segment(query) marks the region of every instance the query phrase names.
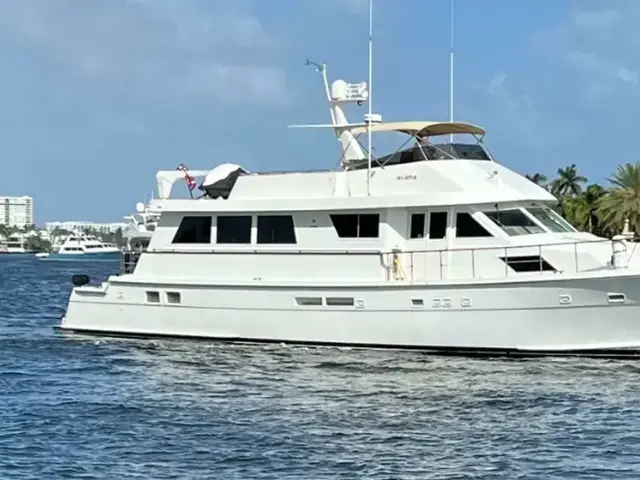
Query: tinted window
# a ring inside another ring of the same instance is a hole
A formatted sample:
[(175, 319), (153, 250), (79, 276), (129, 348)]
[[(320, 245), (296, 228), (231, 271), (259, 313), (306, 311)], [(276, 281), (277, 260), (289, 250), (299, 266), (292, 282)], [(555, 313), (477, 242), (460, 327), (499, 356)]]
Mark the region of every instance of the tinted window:
[(293, 218), (288, 214), (283, 216), (258, 216), (257, 225), (257, 243), (262, 244), (296, 244), (296, 239)]
[(544, 233), (544, 230), (520, 210), (518, 209), (510, 209), (508, 210), (493, 210), (495, 211), (484, 212), (486, 216), (503, 229), (509, 236), (515, 236), (529, 234)]
[(339, 238), (377, 238), (379, 235), (379, 214), (331, 214), (330, 217), (333, 225), (337, 233)]
[(448, 217), (447, 212), (430, 212), (429, 233), (429, 239), (443, 239), (446, 237), (447, 221)]
[(220, 244), (251, 244), (251, 234), (252, 216), (217, 216), (217, 230), (216, 241)]
[(358, 234), (358, 215), (352, 214), (331, 214), (330, 217), (333, 225), (337, 233), (339, 238), (357, 238)]
[(358, 237), (363, 238), (377, 238), (379, 235), (379, 214), (362, 214), (358, 215), (359, 219), (358, 232)]
[(423, 238), (425, 229), (425, 214), (411, 214), (410, 239), (419, 238)]
[(182, 219), (178, 229), (171, 243), (186, 244), (198, 244), (211, 243), (211, 232), (212, 216), (187, 216)]
[(468, 213), (458, 213), (456, 217), (456, 237), (462, 238), (475, 237), (491, 237), (492, 235), (482, 226)]

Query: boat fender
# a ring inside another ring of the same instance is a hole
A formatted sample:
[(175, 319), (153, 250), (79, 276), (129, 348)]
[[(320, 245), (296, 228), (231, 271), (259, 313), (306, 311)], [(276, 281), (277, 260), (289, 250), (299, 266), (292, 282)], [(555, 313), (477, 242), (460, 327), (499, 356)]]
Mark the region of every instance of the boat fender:
[(80, 287), (89, 283), (90, 279), (88, 275), (84, 274), (76, 274), (72, 276), (72, 282), (74, 286), (79, 287)]

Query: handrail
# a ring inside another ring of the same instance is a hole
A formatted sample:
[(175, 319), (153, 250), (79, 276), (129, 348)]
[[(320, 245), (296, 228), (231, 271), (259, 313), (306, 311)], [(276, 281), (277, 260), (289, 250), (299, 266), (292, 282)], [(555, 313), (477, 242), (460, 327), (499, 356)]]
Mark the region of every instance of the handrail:
[[(397, 249), (385, 250), (369, 248), (351, 248), (322, 249), (270, 248), (267, 244), (265, 247), (257, 248), (251, 245), (243, 246), (239, 248), (216, 248), (218, 245), (208, 244), (202, 244), (202, 248), (177, 248), (165, 247), (149, 249), (146, 251), (150, 253), (166, 254), (170, 253), (199, 254), (277, 254), (290, 255), (294, 254), (307, 255), (337, 255), (341, 254), (366, 255), (373, 255), (388, 254), (399, 251)], [(605, 239), (596, 240), (581, 240), (523, 245), (509, 245), (479, 246), (460, 247), (454, 246), (450, 248), (434, 249), (403, 249), (401, 253), (442, 253), (471, 251), (475, 252), (502, 249), (507, 251), (516, 249), (554, 247), (571, 245), (576, 246), (580, 244), (591, 244), (606, 243), (611, 244), (615, 240)]]
[[(258, 248), (254, 245), (238, 248), (213, 248), (211, 244), (203, 245), (204, 249), (194, 245), (184, 248), (149, 249), (145, 254), (237, 255), (286, 255), (351, 256), (355, 260), (354, 269), (366, 265), (373, 266), (366, 263), (358, 263), (357, 257), (368, 263), (367, 258), (376, 257), (378, 265), (369, 271), (375, 278), (377, 268), (382, 268), (381, 277), (392, 282), (441, 280), (496, 279), (538, 273), (552, 276), (568, 272), (577, 272), (600, 268), (624, 268), (629, 262), (627, 248), (617, 240), (597, 239), (593, 240), (578, 240), (521, 245), (465, 246), (437, 249), (413, 249), (403, 250), (398, 247), (388, 250), (366, 248), (354, 249), (298, 249), (285, 246)], [(129, 256), (123, 254), (121, 273), (132, 273), (137, 263), (140, 253), (129, 252)], [(603, 250), (592, 252), (594, 255), (581, 256), (577, 248), (596, 244), (611, 245), (611, 257)], [(483, 252), (494, 251), (495, 255), (482, 256)], [(556, 254), (549, 255), (548, 250), (555, 250)], [(563, 251), (562, 257), (557, 256), (558, 251)]]

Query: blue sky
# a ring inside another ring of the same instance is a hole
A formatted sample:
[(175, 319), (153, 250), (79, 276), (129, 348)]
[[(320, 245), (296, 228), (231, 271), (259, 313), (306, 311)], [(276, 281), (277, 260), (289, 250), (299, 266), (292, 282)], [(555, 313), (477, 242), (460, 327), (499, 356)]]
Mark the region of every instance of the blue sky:
[[(339, 153), (337, 141), (328, 131), (287, 129), (288, 124), (329, 122), (318, 74), (303, 65), (307, 57), (328, 62), (328, 76), (354, 82), (367, 80), (367, 0), (106, 0), (1, 0), (0, 13), (0, 195), (33, 195), (37, 223), (53, 220), (117, 221), (150, 195), (158, 169), (174, 169), (182, 161), (192, 169), (209, 169), (222, 162), (236, 162), (251, 170), (335, 167)], [(456, 0), (456, 119), (483, 125), (488, 131), (486, 143), (498, 161), (520, 172), (542, 172), (552, 176), (559, 167), (575, 163), (591, 181), (603, 182), (619, 163), (640, 160), (633, 138), (640, 101), (638, 82), (640, 36), (635, 32), (640, 16), (640, 2), (632, 0)], [(449, 0), (374, 0), (374, 109), (387, 120), (448, 119)]]

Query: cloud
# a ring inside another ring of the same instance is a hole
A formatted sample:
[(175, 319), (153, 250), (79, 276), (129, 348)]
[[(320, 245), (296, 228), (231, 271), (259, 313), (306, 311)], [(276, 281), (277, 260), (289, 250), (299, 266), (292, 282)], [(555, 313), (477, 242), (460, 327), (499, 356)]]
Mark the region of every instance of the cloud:
[[(487, 82), (474, 84), (474, 89), (481, 94), (477, 97), (483, 101), (476, 107), (479, 112), (491, 112), (490, 117), (498, 122), (502, 123), (506, 119), (510, 119), (506, 125), (510, 135), (514, 135), (532, 145), (536, 145), (539, 139), (540, 131), (540, 113), (536, 108), (531, 97), (518, 88), (516, 84), (510, 84), (508, 75), (504, 73), (496, 75)], [(492, 123), (490, 118), (488, 123)]]
[(640, 64), (637, 54), (640, 48), (640, 38), (635, 31), (640, 20), (640, 3), (636, 0), (599, 0), (581, 3), (580, 8), (573, 10), (565, 21), (551, 29), (542, 33), (539, 38), (546, 52), (555, 58), (560, 60), (578, 75), (578, 85), (583, 85), (583, 92), (587, 100), (594, 102), (609, 100), (616, 94), (640, 93), (638, 88)]
[(82, 79), (105, 83), (120, 92), (159, 96), (190, 95), (210, 97), (218, 102), (259, 104), (267, 106), (280, 105), (286, 100), (286, 74), (270, 58), (274, 58), (279, 46), (278, 36), (270, 33), (242, 2), (228, 2), (226, 7), (218, 3), (193, 0), (111, 0), (103, 2), (95, 0), (3, 0), (0, 4), (0, 39), (37, 49)]

